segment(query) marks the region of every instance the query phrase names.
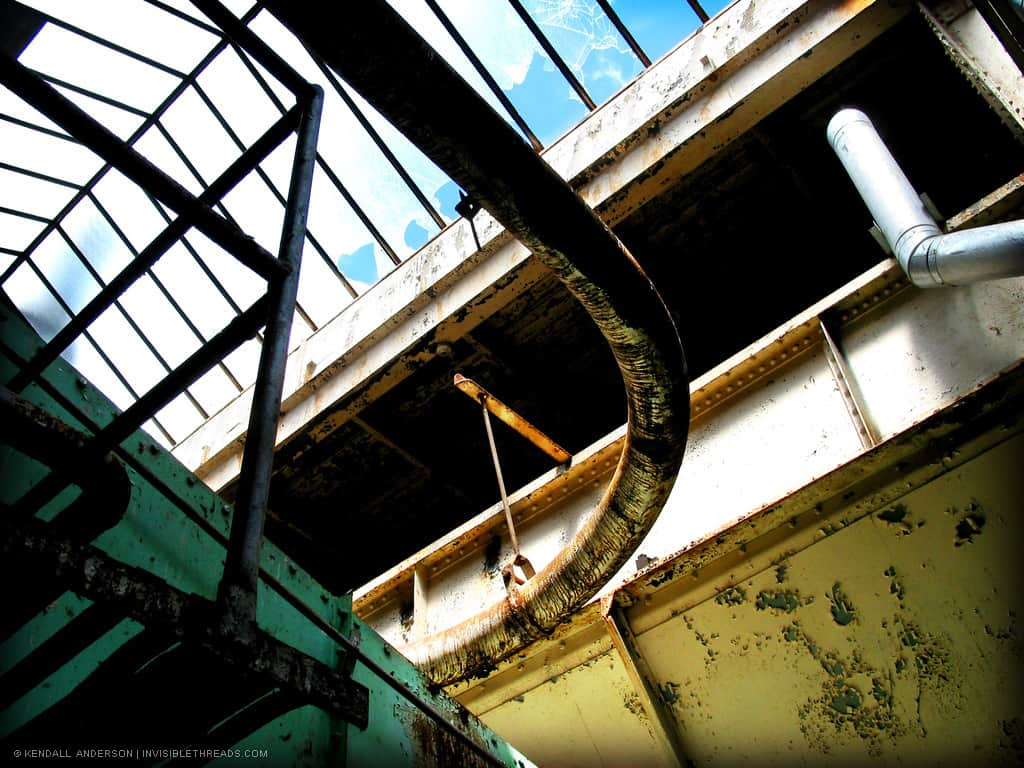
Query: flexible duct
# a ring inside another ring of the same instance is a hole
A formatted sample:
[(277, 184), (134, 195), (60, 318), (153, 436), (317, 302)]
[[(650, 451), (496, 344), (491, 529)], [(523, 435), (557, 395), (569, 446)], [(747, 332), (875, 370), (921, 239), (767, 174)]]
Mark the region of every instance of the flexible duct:
[(920, 287), (954, 286), (987, 280), (1024, 275), (1024, 220), (1020, 220), (943, 234), (866, 115), (858, 109), (846, 108), (835, 114), (827, 127), (828, 140), (845, 168), (902, 268), (914, 284)]
[(264, 4), (318, 56), (322, 58), (550, 268), (585, 307), (611, 346), (625, 383), (629, 424), (623, 452), (609, 488), (572, 540), (556, 559), (503, 601), (460, 624), (401, 649), (437, 683), (445, 684), (486, 672), (534, 640), (548, 634), (617, 572), (649, 531), (669, 495), (682, 459), (688, 426), (689, 390), (684, 358), (678, 335), (665, 305), (645, 273), (587, 204), (383, 0), (359, 3), (346, 10), (345, 24), (327, 24), (318, 5), (271, 0)]

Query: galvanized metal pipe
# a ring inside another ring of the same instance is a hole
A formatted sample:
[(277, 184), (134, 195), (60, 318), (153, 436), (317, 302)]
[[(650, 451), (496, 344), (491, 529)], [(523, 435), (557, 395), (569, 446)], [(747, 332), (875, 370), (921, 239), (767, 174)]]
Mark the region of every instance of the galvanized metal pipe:
[(280, 260), (289, 267), (285, 276), (270, 283), (268, 294), (269, 312), (250, 414), (224, 571), (218, 595), (225, 616), (244, 623), (255, 623), (260, 556), (271, 477), (290, 333), (295, 310), (302, 252), (304, 247), (324, 92), (317, 86), (312, 86), (300, 119), (280, 248)]
[(608, 341), (621, 369), (627, 395), (628, 429), (621, 460), (607, 492), (562, 553), (513, 595), (461, 624), (402, 649), (436, 682), (446, 684), (484, 671), (555, 628), (566, 615), (589, 599), (627, 560), (654, 523), (671, 490), (682, 459), (688, 426), (689, 394), (685, 362), (679, 338), (666, 307), (648, 277), (593, 211), (383, 0), (361, 3), (351, 9), (346, 25), (325, 25), (313, 6), (270, 0), (264, 4), (311, 49), (355, 88), (552, 270), (589, 312)]
[(901, 266), (913, 283), (921, 288), (962, 285), (982, 281), (1024, 275), (1024, 220), (1020, 220), (943, 234), (865, 113), (857, 109), (847, 107), (834, 115), (827, 128), (828, 140), (848, 173)]

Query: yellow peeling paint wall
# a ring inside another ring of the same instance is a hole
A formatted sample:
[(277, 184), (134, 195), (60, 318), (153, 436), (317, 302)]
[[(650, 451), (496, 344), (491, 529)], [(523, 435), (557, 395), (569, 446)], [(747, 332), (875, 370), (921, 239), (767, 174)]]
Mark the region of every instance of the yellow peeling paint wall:
[[(794, 554), (777, 552), (775, 565), (641, 633), (637, 643), (679, 732), (687, 760), (698, 766), (887, 765), (1019, 765), (1024, 763), (1024, 668), (1020, 621), (1023, 609), (1024, 436), (1019, 435), (847, 526), (822, 531), (816, 543)], [(638, 766), (675, 764), (660, 750), (617, 655), (595, 645), (593, 659), (538, 686), (486, 713), (483, 719), (535, 761), (544, 766)]]

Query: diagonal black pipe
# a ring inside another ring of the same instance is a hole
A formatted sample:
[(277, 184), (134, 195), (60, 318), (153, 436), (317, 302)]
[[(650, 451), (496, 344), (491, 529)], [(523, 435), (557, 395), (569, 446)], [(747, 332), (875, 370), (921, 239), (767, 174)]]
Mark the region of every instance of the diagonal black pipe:
[(314, 52), (345, 79), (552, 270), (586, 308), (610, 344), (625, 382), (629, 422), (623, 453), (612, 482), (601, 501), (560, 556), (506, 600), (459, 625), (402, 650), (438, 683), (445, 684), (489, 669), (531, 641), (553, 630), (563, 617), (590, 598), (624, 564), (652, 526), (668, 496), (682, 460), (688, 427), (689, 395), (685, 359), (676, 329), (654, 285), (616, 237), (579, 196), (382, 0), (365, 1), (352, 9), (346, 25), (326, 25), (318, 7), (282, 0), (268, 0), (264, 4)]

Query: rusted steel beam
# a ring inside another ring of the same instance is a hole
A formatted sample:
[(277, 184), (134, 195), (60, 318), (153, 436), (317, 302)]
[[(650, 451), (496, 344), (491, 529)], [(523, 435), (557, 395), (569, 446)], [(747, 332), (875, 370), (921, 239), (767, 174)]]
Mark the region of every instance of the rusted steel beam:
[(70, 589), (91, 600), (117, 607), (127, 616), (152, 629), (165, 632), (183, 642), (196, 644), (243, 675), (254, 675), (296, 697), (298, 703), (309, 703), (362, 729), (368, 725), (368, 690), (352, 679), (251, 625), (235, 626), (217, 621), (216, 605), (196, 595), (184, 593), (144, 570), (123, 564), (96, 548), (52, 536), (42, 522), (31, 519), (15, 523), (0, 519), (0, 553), (6, 562), (46, 568)]
[(677, 332), (665, 306), (647, 275), (585, 202), (383, 0), (358, 4), (345, 25), (326, 25), (312, 6), (271, 0), (264, 4), (310, 48), (359, 92), (553, 271), (588, 311), (608, 341), (620, 367), (626, 389), (629, 428), (615, 481), (565, 550), (515, 594), (452, 629), (420, 641), (405, 650), (437, 683), (448, 683), (484, 671), (555, 628), (563, 617), (589, 599), (627, 560), (654, 523), (672, 487), (682, 459), (688, 427), (689, 397), (685, 360)]
[[(54, 474), (81, 487), (86, 493), (53, 518), (51, 524), (63, 535), (89, 540), (116, 524), (123, 516), (130, 501), (132, 486), (124, 465), (111, 453), (98, 455), (88, 446), (91, 436), (71, 426), (40, 407), (4, 387), (0, 387), (0, 421), (5, 425), (0, 441), (52, 468)], [(40, 506), (31, 490), (8, 513), (15, 517), (26, 517), (36, 513)], [(96, 504), (97, 496), (102, 498), (102, 504)]]
[(530, 422), (492, 394), (471, 379), (465, 377), (457, 373), (454, 378), (454, 386), (471, 398), (482, 404), (490, 413), (524, 437), (550, 457), (560, 464), (570, 461), (573, 456)]

